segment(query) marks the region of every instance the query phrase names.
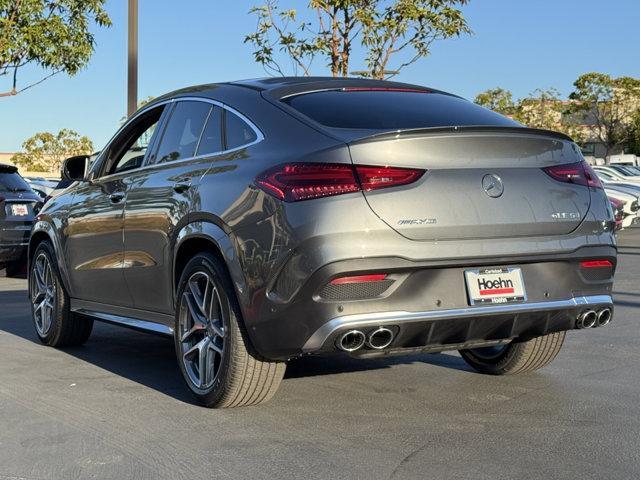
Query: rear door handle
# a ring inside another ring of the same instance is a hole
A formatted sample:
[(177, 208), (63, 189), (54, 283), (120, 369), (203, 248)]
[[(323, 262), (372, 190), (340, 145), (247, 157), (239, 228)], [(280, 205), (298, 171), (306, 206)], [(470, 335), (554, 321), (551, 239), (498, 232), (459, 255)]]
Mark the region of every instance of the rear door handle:
[(176, 182), (173, 187), (174, 191), (178, 193), (182, 193), (188, 190), (191, 186), (191, 178), (185, 177), (187, 178), (182, 178), (177, 181)]
[(111, 193), (109, 198), (110, 198), (111, 203), (115, 204), (119, 203), (123, 200), (125, 196), (125, 192), (121, 191), (117, 191), (112, 193)]

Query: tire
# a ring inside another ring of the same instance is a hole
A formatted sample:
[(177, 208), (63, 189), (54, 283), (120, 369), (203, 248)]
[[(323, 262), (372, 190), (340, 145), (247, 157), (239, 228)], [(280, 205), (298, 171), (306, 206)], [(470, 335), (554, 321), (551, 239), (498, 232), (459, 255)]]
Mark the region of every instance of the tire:
[(272, 361), (260, 356), (253, 348), (247, 334), (232, 284), (225, 267), (214, 255), (201, 253), (193, 257), (184, 268), (178, 285), (174, 340), (178, 363), (185, 382), (198, 401), (205, 406), (215, 408), (236, 407), (261, 404), (272, 398), (281, 383), (286, 367), (284, 362)]
[(537, 337), (526, 341), (515, 341), (499, 348), (492, 347), (464, 350), (460, 350), (461, 357), (473, 368), (480, 373), (495, 375), (516, 374), (530, 372), (541, 368), (553, 361), (560, 351), (565, 338), (565, 331)]
[(19, 259), (21, 260), (11, 262), (6, 264), (4, 268), (5, 268), (6, 277), (14, 278), (19, 276), (23, 273), (25, 265), (26, 259)]
[[(69, 297), (61, 280), (53, 248), (47, 240), (38, 245), (34, 253), (29, 272), (29, 295), (33, 322), (38, 337), (43, 344), (53, 347), (68, 347), (82, 345), (88, 340), (93, 328), (93, 319), (72, 313), (70, 309)], [(43, 293), (42, 284), (49, 285)], [(49, 269), (45, 269), (48, 263)]]

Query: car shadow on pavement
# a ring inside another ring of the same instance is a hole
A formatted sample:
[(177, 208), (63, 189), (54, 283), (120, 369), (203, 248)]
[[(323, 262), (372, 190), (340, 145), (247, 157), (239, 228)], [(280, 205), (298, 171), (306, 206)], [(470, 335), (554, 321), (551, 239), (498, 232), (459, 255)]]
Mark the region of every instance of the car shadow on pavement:
[(472, 372), (471, 368), (458, 356), (448, 353), (438, 353), (436, 354), (402, 355), (371, 359), (354, 358), (347, 355), (337, 355), (318, 357), (304, 357), (299, 359), (291, 360), (288, 364), (285, 378), (296, 378), (356, 372), (390, 368), (396, 365), (401, 365), (422, 363), (457, 370)]
[[(195, 403), (183, 381), (176, 362), (173, 343), (171, 339), (114, 326), (96, 321), (90, 339), (85, 346), (60, 349), (64, 353), (117, 375), (187, 403)], [(285, 378), (298, 378), (391, 368), (396, 365), (422, 363), (447, 368), (465, 371), (472, 371), (460, 357), (449, 354), (424, 354), (420, 355), (391, 356), (378, 359), (360, 359), (342, 355), (319, 357), (307, 357), (290, 361)], [(40, 345), (31, 321), (26, 289), (14, 291), (0, 291), (0, 305), (4, 313), (0, 319), (0, 330)], [(47, 358), (43, 349), (43, 361)]]

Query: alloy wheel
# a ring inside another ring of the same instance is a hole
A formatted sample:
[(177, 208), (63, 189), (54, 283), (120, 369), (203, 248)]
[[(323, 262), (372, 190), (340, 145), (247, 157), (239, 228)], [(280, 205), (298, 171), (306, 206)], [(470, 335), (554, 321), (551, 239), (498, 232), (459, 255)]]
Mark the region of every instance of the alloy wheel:
[(36, 328), (38, 333), (41, 337), (45, 337), (49, 332), (55, 312), (56, 304), (56, 288), (50, 261), (47, 255), (43, 251), (34, 260), (30, 280), (30, 288), (31, 300), (33, 307), (33, 314)]
[(182, 296), (178, 321), (178, 342), (180, 349), (180, 358), (189, 379), (193, 386), (200, 390), (207, 390), (212, 386), (219, 372), (224, 348), (224, 327), (222, 303), (218, 289), (209, 274), (200, 271), (193, 274), (188, 280)]

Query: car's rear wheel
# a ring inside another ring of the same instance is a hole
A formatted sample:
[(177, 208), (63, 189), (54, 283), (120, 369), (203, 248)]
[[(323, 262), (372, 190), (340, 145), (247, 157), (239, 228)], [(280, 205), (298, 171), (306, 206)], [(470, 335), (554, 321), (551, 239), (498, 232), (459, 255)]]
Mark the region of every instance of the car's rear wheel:
[(5, 265), (5, 270), (6, 276), (11, 278), (19, 276), (23, 273), (26, 260), (24, 258), (19, 260), (10, 262)]
[(32, 315), (36, 332), (40, 341), (46, 345), (54, 347), (64, 347), (81, 345), (87, 341), (92, 331), (93, 325), (93, 319), (78, 315), (70, 311), (69, 297), (62, 282), (55, 258), (55, 254), (50, 243), (45, 241), (39, 244), (34, 253), (29, 274), (29, 287)]
[(479, 348), (459, 351), (462, 357), (472, 368), (482, 373), (496, 375), (525, 373), (539, 369), (549, 364), (558, 354), (564, 342), (565, 332), (558, 332), (524, 341), (514, 341), (506, 345)]
[(174, 336), (177, 358), (184, 380), (199, 402), (209, 407), (234, 407), (259, 404), (268, 401), (275, 393), (284, 375), (286, 366), (284, 362), (276, 362), (263, 358), (252, 348), (242, 321), (241, 315), (231, 282), (223, 265), (212, 254), (202, 253), (195, 256), (184, 268), (178, 288), (178, 307), (176, 313)]

